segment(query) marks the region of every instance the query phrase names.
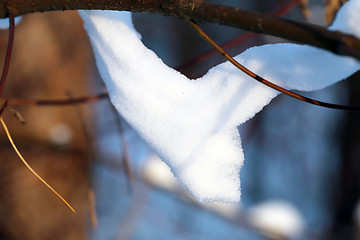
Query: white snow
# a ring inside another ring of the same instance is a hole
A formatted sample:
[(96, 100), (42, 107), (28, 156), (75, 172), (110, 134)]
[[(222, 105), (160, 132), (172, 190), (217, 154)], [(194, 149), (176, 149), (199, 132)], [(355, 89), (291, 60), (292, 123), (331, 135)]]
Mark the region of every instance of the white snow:
[[(229, 63), (223, 63), (213, 68), (203, 77), (193, 81), (166, 65), (150, 50), (143, 45), (138, 34), (133, 27), (130, 12), (98, 11), (79, 11), (91, 41), (100, 73), (108, 89), (112, 102), (118, 111), (128, 122), (150, 145), (164, 162), (170, 167), (172, 172), (195, 197), (202, 202), (216, 201), (227, 202), (237, 202), (240, 198), (240, 185), (239, 174), (244, 158), (237, 126), (252, 117), (273, 99), (279, 93), (258, 83), (244, 74)], [(313, 47), (290, 44), (275, 44), (251, 48), (236, 57), (239, 62), (258, 74), (275, 83), (287, 88), (301, 90), (314, 90), (323, 88), (343, 79), (359, 69), (359, 62), (349, 57), (341, 57)], [(360, 37), (360, 29), (356, 24), (359, 20), (360, 0), (353, 0), (344, 5), (332, 29), (343, 30)], [(355, 19), (350, 21), (350, 17)]]
[(293, 238), (301, 234), (304, 228), (304, 223), (303, 218), (299, 211), (289, 203), (281, 201), (275, 200), (264, 202), (259, 204), (250, 209), (248, 213), (248, 218), (251, 224), (255, 227), (269, 234), (277, 236), (281, 239)]
[(150, 183), (155, 186), (166, 190), (170, 192), (172, 191), (174, 192), (179, 190), (179, 186), (178, 182), (174, 176), (171, 172), (168, 166), (163, 162), (154, 154), (149, 157), (149, 158), (144, 165), (141, 174), (143, 175), (141, 176), (144, 180), (145, 178), (145, 182)]
[(63, 123), (59, 123), (51, 127), (49, 131), (48, 135), (50, 142), (56, 145), (65, 145), (69, 144), (72, 140), (74, 135), (74, 133), (70, 126), (67, 124)]

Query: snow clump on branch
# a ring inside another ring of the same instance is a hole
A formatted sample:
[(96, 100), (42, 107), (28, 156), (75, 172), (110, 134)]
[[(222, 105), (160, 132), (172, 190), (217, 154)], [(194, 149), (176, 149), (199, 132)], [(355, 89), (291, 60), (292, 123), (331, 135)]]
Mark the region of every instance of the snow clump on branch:
[[(224, 202), (236, 202), (240, 200), (240, 181), (239, 174), (244, 158), (237, 126), (251, 118), (280, 93), (255, 81), (227, 62), (214, 67), (203, 77), (193, 81), (168, 66), (153, 52), (144, 46), (132, 23), (130, 12), (99, 11), (79, 11), (92, 44), (98, 68), (110, 94), (111, 101), (119, 112), (128, 122), (149, 144), (159, 156), (171, 169), (173, 173), (186, 188), (201, 202), (219, 201)], [(343, 79), (360, 69), (360, 63), (354, 59), (333, 54), (313, 47), (294, 44), (271, 44), (252, 48), (239, 55), (235, 59), (252, 71), (274, 83), (289, 89), (312, 91), (326, 87)], [(360, 0), (352, 0), (343, 6), (331, 29), (348, 32), (360, 38), (360, 29), (358, 25), (360, 21)]]

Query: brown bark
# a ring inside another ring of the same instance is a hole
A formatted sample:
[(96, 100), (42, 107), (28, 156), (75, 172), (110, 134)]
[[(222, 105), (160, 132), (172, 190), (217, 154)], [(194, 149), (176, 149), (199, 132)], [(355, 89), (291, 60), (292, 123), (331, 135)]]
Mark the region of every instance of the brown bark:
[(231, 26), (250, 31), (267, 34), (283, 38), (294, 42), (307, 44), (321, 48), (337, 54), (351, 56), (360, 60), (360, 39), (350, 35), (334, 31), (330, 31), (323, 27), (314, 25), (287, 20), (272, 16), (243, 10), (236, 8), (211, 3), (200, 0), (2, 0), (0, 3), (0, 18), (4, 18), (8, 16), (8, 10), (17, 15), (22, 15), (34, 12), (39, 12), (59, 10), (93, 9), (114, 10), (122, 10), (136, 12), (156, 13), (186, 19), (191, 19), (197, 21), (206, 21)]

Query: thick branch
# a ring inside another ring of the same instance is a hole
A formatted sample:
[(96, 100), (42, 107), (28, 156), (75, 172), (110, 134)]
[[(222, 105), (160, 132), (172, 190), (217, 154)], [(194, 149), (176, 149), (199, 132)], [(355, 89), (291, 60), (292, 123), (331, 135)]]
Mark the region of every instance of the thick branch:
[(353, 36), (334, 31), (330, 31), (323, 27), (283, 19), (263, 14), (243, 10), (236, 8), (205, 2), (201, 0), (1, 0), (0, 5), (0, 18), (4, 18), (8, 16), (8, 9), (15, 15), (23, 15), (28, 13), (58, 10), (93, 9), (114, 10), (122, 10), (136, 12), (141, 12), (154, 13), (178, 17), (178, 18), (212, 22), (255, 32), (267, 34), (283, 38), (294, 42), (307, 44), (327, 50), (337, 54), (351, 56), (360, 60), (360, 39)]

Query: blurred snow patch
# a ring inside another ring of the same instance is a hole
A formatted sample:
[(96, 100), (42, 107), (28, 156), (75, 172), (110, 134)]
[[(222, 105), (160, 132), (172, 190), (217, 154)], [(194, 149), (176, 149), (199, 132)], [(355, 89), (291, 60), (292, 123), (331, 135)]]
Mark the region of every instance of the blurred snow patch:
[(54, 126), (49, 130), (49, 138), (50, 142), (56, 145), (66, 145), (70, 143), (73, 137), (73, 132), (69, 125), (65, 124), (58, 124)]
[(276, 239), (293, 238), (300, 235), (304, 229), (304, 221), (302, 216), (299, 212), (294, 206), (287, 202), (281, 201), (267, 201), (259, 204), (250, 209), (248, 215), (250, 223), (255, 227), (269, 234)]
[(170, 168), (155, 155), (151, 155), (148, 159), (142, 169), (142, 178), (147, 182), (151, 184), (171, 192), (175, 191), (175, 189), (179, 189), (180, 187), (179, 183), (171, 172)]
[[(151, 155), (148, 159), (142, 169), (142, 178), (148, 183), (155, 186), (167, 191), (175, 193), (179, 193), (191, 201), (195, 201), (194, 199), (179, 183), (172, 173), (170, 168), (162, 161), (155, 155)], [(232, 219), (236, 217), (239, 213), (240, 209), (240, 204), (236, 203), (224, 203), (212, 202), (214, 203), (209, 203), (201, 204), (204, 208), (220, 215), (227, 218)]]
[(220, 215), (229, 219), (234, 219), (240, 214), (241, 206), (240, 204), (236, 203), (227, 203), (214, 202), (210, 203), (206, 203), (202, 205), (205, 208)]

